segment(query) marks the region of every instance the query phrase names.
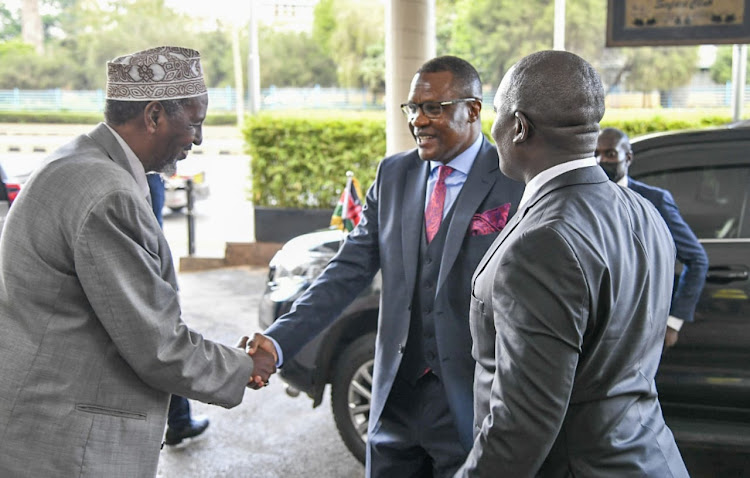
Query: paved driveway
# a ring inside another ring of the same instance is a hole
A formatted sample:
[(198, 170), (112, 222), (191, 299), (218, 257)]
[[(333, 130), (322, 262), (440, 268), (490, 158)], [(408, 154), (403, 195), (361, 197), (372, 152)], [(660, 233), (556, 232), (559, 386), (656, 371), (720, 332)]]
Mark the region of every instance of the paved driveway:
[[(242, 405), (230, 410), (191, 401), (194, 413), (208, 416), (212, 423), (203, 435), (174, 447), (165, 447), (161, 453), (158, 472), (159, 477), (223, 477), (284, 478), (305, 477), (352, 478), (364, 476), (363, 468), (349, 453), (338, 436), (330, 409), (328, 396), (320, 407), (313, 409), (311, 400), (302, 395), (294, 399), (286, 395), (280, 379), (272, 377), (270, 387), (259, 391), (247, 390)], [(232, 268), (202, 272), (179, 274), (184, 321), (208, 338), (233, 345), (242, 334), (249, 335), (258, 329), (258, 305), (264, 284), (266, 271), (261, 268)]]

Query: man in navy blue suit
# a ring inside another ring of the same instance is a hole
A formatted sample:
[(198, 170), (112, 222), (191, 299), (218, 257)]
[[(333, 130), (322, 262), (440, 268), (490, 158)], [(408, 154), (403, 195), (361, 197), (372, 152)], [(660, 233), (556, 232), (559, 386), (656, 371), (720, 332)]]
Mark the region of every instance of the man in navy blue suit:
[(475, 363), (471, 355), (472, 341), (469, 323), (471, 276), (483, 255), (516, 210), (523, 191), (523, 184), (509, 179), (500, 172), (497, 151), (481, 130), (482, 86), (477, 70), (465, 60), (449, 55), (428, 60), (415, 75), (402, 110), (417, 147), (381, 160), (375, 181), (368, 191), (362, 219), (327, 267), (287, 313), (266, 330), (267, 336), (257, 334), (249, 348), (259, 347), (275, 354), (279, 363), (294, 356), (311, 339), (334, 321), (381, 270), (382, 287), (375, 353), (367, 447), (366, 477), (370, 478), (411, 477), (449, 478), (460, 467), (473, 443), (473, 378)]
[(693, 321), (694, 311), (704, 285), (708, 266), (708, 259), (704, 249), (693, 232), (681, 216), (672, 196), (669, 191), (648, 185), (628, 177), (628, 169), (633, 160), (633, 155), (628, 136), (623, 132), (615, 128), (606, 128), (600, 133), (595, 154), (597, 160), (611, 180), (640, 194), (654, 205), (665, 221), (673, 237), (677, 252), (677, 258), (684, 266), (674, 291), (665, 339), (665, 347), (671, 347), (676, 343), (681, 326), (685, 321), (689, 322)]

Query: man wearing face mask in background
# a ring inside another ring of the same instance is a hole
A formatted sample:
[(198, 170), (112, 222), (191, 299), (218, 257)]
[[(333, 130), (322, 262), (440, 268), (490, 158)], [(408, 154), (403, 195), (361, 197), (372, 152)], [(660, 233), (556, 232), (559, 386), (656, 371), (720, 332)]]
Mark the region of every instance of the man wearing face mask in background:
[(704, 249), (693, 232), (681, 216), (672, 196), (668, 191), (633, 180), (627, 175), (629, 167), (633, 160), (633, 155), (628, 136), (623, 132), (615, 128), (606, 128), (600, 132), (595, 155), (600, 165), (611, 181), (638, 193), (654, 205), (666, 223), (674, 240), (677, 252), (677, 258), (683, 265), (679, 280), (675, 285), (665, 337), (665, 347), (672, 347), (677, 341), (679, 331), (685, 321), (692, 322), (696, 305), (704, 285), (708, 266), (708, 259)]

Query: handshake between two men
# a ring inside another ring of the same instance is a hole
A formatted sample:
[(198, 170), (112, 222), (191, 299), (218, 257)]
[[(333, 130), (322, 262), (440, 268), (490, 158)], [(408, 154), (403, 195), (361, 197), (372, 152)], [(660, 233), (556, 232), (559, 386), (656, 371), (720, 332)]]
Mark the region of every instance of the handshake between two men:
[(253, 371), (246, 387), (256, 390), (260, 389), (268, 385), (270, 376), (276, 372), (276, 365), (278, 362), (278, 354), (272, 341), (260, 333), (256, 333), (251, 341), (248, 336), (243, 336), (236, 347), (243, 348), (253, 359)]

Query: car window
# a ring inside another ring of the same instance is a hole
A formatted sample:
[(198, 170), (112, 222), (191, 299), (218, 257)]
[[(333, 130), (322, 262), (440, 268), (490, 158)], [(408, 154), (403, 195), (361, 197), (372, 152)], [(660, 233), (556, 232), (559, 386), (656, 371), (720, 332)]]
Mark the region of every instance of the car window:
[(662, 188), (671, 192), (680, 210), (681, 214), (699, 239), (730, 239), (750, 237), (750, 226), (748, 222), (750, 203), (750, 166), (734, 166), (732, 167), (710, 167), (685, 170), (667, 171), (642, 175), (638, 179), (648, 184)]

